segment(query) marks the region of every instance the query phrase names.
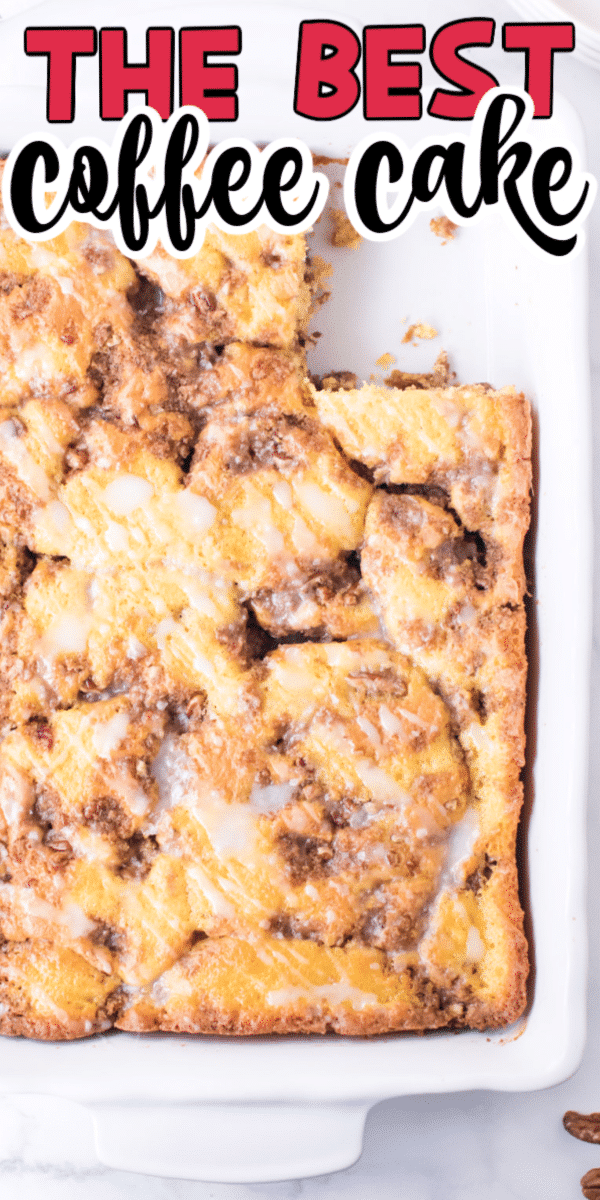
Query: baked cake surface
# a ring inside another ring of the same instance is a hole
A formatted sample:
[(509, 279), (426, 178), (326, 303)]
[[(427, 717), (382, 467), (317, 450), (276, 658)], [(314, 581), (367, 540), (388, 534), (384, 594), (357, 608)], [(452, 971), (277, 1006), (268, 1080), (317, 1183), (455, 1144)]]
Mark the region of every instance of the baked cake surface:
[(0, 594), (2, 601), (0, 712), (0, 1032), (61, 1040), (110, 1028), (244, 1034), (301, 1031), (367, 1034), (394, 1030), (499, 1026), (524, 1009), (527, 963), (514, 853), (521, 791), (525, 673), (522, 542), (529, 521), (530, 423), (527, 402), (510, 387), (318, 388), (307, 377), (300, 337), (308, 312), (304, 239), (262, 231), (235, 239), (213, 230), (197, 258), (174, 263), (160, 250), (134, 268), (106, 237), (78, 224), (50, 243), (29, 246), (3, 223), (0, 232), (0, 354), (4, 384), (0, 425)]

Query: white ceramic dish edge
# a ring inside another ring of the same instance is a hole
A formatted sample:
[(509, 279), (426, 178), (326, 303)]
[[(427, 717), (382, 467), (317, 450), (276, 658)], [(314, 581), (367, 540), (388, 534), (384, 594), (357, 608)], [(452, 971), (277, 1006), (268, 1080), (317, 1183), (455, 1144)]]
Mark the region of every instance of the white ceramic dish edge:
[(592, 67), (598, 68), (600, 64), (600, 22), (597, 18), (597, 27), (593, 27), (580, 18), (577, 12), (577, 3), (571, 3), (566, 7), (553, 2), (555, 0), (508, 0), (513, 8), (523, 17), (534, 22), (542, 21), (555, 22), (574, 21), (576, 28), (576, 41), (574, 55)]
[[(556, 544), (568, 547), (561, 555), (561, 571), (538, 550), (540, 621), (550, 618), (554, 639), (563, 638), (559, 665), (542, 652), (537, 737), (561, 738), (559, 780), (556, 765), (541, 747), (535, 770), (537, 803), (530, 829), (531, 906), (535, 925), (537, 970), (536, 998), (523, 1030), (489, 1036), (471, 1034), (389, 1038), (343, 1044), (333, 1039), (264, 1039), (236, 1044), (221, 1040), (116, 1035), (93, 1042), (59, 1046), (9, 1042), (4, 1049), (0, 1088), (7, 1091), (48, 1092), (91, 1104), (96, 1120), (99, 1158), (110, 1166), (159, 1174), (218, 1180), (259, 1180), (305, 1176), (349, 1165), (359, 1154), (362, 1128), (369, 1104), (390, 1095), (475, 1089), (517, 1090), (547, 1087), (568, 1076), (578, 1065), (584, 1038), (585, 938), (583, 928), (583, 805), (587, 735), (587, 681), (590, 620), (591, 552), (584, 320), (580, 304), (578, 327), (565, 331), (572, 345), (571, 376), (567, 382), (557, 356), (547, 366), (554, 380), (539, 380), (546, 404), (553, 386), (557, 406), (566, 394), (577, 398), (577, 413), (571, 409), (573, 436), (541, 421), (540, 525), (554, 524)], [(585, 290), (585, 263), (582, 258), (569, 266), (568, 279), (580, 302)], [(565, 336), (563, 308), (560, 325), (544, 327), (550, 346)], [(564, 472), (562, 489), (555, 486), (559, 461), (549, 462), (558, 452)], [(560, 825), (556, 805), (544, 798), (555, 796), (561, 787)], [(530, 316), (534, 324), (544, 318), (542, 306)], [(543, 444), (548, 436), (557, 441), (555, 452)], [(546, 807), (551, 821), (542, 821), (542, 807)], [(547, 505), (561, 507), (561, 513), (550, 513)], [(550, 591), (556, 599), (547, 612)]]
[[(592, 570), (590, 430), (585, 257), (561, 265), (535, 261), (526, 246), (516, 251), (508, 233), (490, 229), (482, 235), (488, 338), (485, 377), (498, 382), (521, 379), (540, 411), (537, 563), (538, 615), (541, 655), (537, 717), (536, 804), (529, 827), (529, 879), (537, 974), (534, 1003), (522, 1027), (502, 1034), (441, 1034), (343, 1042), (331, 1038), (237, 1041), (118, 1034), (66, 1046), (6, 1041), (0, 1068), (0, 1092), (44, 1092), (91, 1106), (95, 1118), (99, 1156), (107, 1165), (156, 1174), (221, 1181), (254, 1181), (305, 1176), (348, 1166), (358, 1155), (368, 1106), (387, 1096), (472, 1089), (525, 1090), (551, 1086), (577, 1069), (585, 1033), (584, 818)], [(571, 140), (581, 140), (575, 113), (556, 99)], [(527, 370), (506, 351), (515, 342), (528, 348)], [(518, 290), (507, 271), (520, 267)], [(410, 255), (408, 241), (402, 244), (403, 261)]]

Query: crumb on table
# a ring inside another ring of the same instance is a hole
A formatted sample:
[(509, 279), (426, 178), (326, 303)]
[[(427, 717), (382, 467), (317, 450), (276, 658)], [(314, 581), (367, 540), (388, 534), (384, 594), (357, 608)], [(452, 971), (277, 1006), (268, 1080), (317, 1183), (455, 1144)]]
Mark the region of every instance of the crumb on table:
[(440, 216), (442, 217), (432, 218), (430, 222), (430, 228), (433, 233), (442, 240), (443, 246), (449, 241), (454, 240), (458, 226), (446, 216)]
[(353, 372), (345, 370), (331, 372), (321, 380), (320, 387), (330, 391), (343, 390), (353, 390), (359, 386), (359, 381), (357, 375)]
[(320, 255), (312, 255), (307, 263), (306, 278), (311, 290), (313, 316), (326, 301), (331, 294), (326, 282), (333, 274), (333, 266)]
[(415, 344), (418, 339), (423, 340), (430, 340), (438, 336), (438, 331), (430, 325), (425, 323), (418, 322), (410, 325), (406, 331), (402, 339), (402, 344), (407, 344), (411, 342)]
[(332, 164), (337, 164), (347, 166), (349, 159), (348, 157), (337, 158), (326, 155), (312, 154), (313, 164), (314, 167), (331, 165)]
[(426, 389), (449, 386), (455, 381), (455, 373), (451, 371), (446, 350), (441, 350), (434, 364), (432, 372), (426, 373), (418, 373), (404, 372), (395, 368), (384, 381), (388, 386), (400, 389), (414, 387)]
[(341, 248), (356, 249), (361, 243), (363, 239), (351, 223), (346, 213), (340, 209), (333, 209), (330, 214), (333, 227), (330, 239), (332, 245)]

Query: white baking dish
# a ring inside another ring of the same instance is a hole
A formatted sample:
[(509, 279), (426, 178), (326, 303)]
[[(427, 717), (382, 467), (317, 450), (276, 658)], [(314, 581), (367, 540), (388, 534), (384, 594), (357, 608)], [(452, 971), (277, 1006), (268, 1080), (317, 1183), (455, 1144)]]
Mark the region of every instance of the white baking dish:
[[(405, 370), (422, 369), (444, 346), (461, 380), (519, 384), (531, 398), (536, 415), (538, 465), (535, 598), (531, 605), (531, 704), (528, 792), (523, 843), (523, 876), (534, 967), (529, 1012), (516, 1029), (488, 1035), (470, 1032), (344, 1040), (330, 1036), (237, 1040), (115, 1033), (68, 1045), (1, 1040), (0, 1092), (43, 1092), (79, 1101), (94, 1111), (99, 1156), (106, 1165), (166, 1176), (229, 1181), (274, 1180), (331, 1171), (351, 1164), (359, 1156), (365, 1115), (374, 1102), (394, 1095), (479, 1089), (515, 1091), (548, 1087), (575, 1070), (583, 1048), (585, 1019), (584, 820), (591, 601), (590, 425), (586, 321), (587, 287), (585, 254), (567, 262), (543, 260), (493, 217), (442, 246), (422, 216), (407, 237), (382, 245), (364, 245), (357, 251), (323, 249), (336, 267), (335, 294), (316, 322), (323, 335), (313, 353), (313, 370), (348, 368), (368, 379), (380, 354), (391, 351)], [(316, 126), (289, 115), (298, 20), (311, 14), (286, 5), (179, 5), (164, 9), (118, 4), (85, 4), (85, 23), (129, 26), (131, 58), (142, 57), (146, 25), (240, 23), (244, 31), (244, 71), (240, 70), (240, 121), (234, 130), (260, 140), (294, 132), (328, 155), (345, 156), (365, 130), (359, 110), (333, 125)], [(37, 59), (25, 61), (21, 48), (25, 19), (16, 17), (0, 27), (0, 128), (7, 148), (25, 131), (44, 125), (44, 74)], [(65, 140), (86, 131), (108, 136), (92, 119), (98, 93), (89, 61), (78, 66), (82, 97), (75, 125), (61, 129)], [(32, 25), (82, 24), (82, 3), (47, 3), (36, 7)], [(581, 143), (580, 125), (573, 110), (558, 98), (552, 123), (543, 122), (545, 135)], [(403, 320), (430, 322), (442, 336), (417, 350), (402, 344)], [(282, 49), (265, 73), (261, 29)], [(401, 130), (406, 138), (428, 135), (437, 124), (426, 120)], [(345, 6), (343, 18), (360, 28), (359, 3)], [(369, 12), (369, 22), (394, 20), (387, 5)]]
[(575, 55), (584, 62), (596, 68), (600, 67), (600, 9), (596, 0), (561, 0), (560, 4), (552, 0), (509, 0), (520, 16), (531, 22), (561, 22), (574, 21), (576, 25), (576, 36)]

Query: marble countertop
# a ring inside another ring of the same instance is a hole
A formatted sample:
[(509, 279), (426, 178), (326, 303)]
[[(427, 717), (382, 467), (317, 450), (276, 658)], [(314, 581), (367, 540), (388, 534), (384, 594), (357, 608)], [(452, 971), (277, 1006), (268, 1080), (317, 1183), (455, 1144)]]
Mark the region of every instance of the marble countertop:
[[(376, 1106), (368, 1117), (363, 1156), (353, 1168), (330, 1176), (272, 1184), (230, 1185), (170, 1180), (118, 1172), (101, 1167), (94, 1151), (91, 1120), (80, 1106), (45, 1097), (19, 1096), (0, 1098), (0, 1196), (5, 1200), (148, 1200), (254, 1200), (257, 1196), (269, 1200), (365, 1200), (375, 1195), (380, 1200), (510, 1200), (577, 1200), (581, 1195), (579, 1179), (591, 1167), (600, 1167), (600, 1148), (577, 1141), (565, 1134), (560, 1119), (567, 1108), (587, 1112), (600, 1110), (600, 873), (594, 867), (600, 859), (600, 820), (596, 798), (600, 781), (600, 648), (596, 636), (593, 648), (590, 782), (589, 883), (590, 946), (589, 1015), (588, 1040), (582, 1066), (570, 1080), (552, 1089), (528, 1094), (471, 1093), (391, 1100)], [(586, 131), (589, 169), (600, 179), (600, 142), (596, 133), (600, 108), (600, 74), (563, 54), (556, 68), (556, 83), (578, 109)], [(600, 328), (600, 204), (597, 200), (589, 224), (595, 460), (600, 459), (600, 341), (592, 332)], [(475, 15), (475, 6), (456, 0), (427, 0), (427, 27), (434, 28), (451, 19)], [(499, 21), (514, 19), (514, 11), (501, 0), (490, 0), (484, 12)], [(396, 6), (394, 21), (423, 19), (419, 6), (404, 0)], [(594, 489), (594, 511), (600, 519), (600, 475)], [(15, 0), (4, 6), (0, 1), (0, 14), (17, 11)]]

